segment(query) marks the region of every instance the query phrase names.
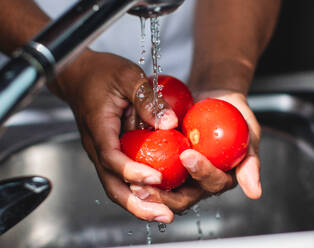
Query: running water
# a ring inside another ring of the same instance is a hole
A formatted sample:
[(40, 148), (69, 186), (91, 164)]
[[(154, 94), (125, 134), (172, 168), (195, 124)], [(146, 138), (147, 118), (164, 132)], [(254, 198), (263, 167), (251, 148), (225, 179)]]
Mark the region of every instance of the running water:
[(191, 208), (194, 213), (196, 214), (196, 219), (197, 217), (196, 223), (198, 235), (198, 240), (202, 240), (204, 236), (203, 233), (201, 226), (201, 221), (200, 208), (198, 204), (195, 205)]
[(162, 116), (160, 111), (159, 110), (163, 109), (164, 106), (161, 104), (158, 105), (158, 98), (162, 96), (161, 92), (161, 88), (158, 84), (158, 73), (162, 72), (161, 66), (159, 65), (158, 61), (161, 55), (160, 54), (160, 25), (159, 20), (157, 17), (154, 17), (150, 18), (151, 37), (152, 49), (151, 53), (152, 53), (153, 75), (153, 84), (154, 98), (153, 103), (154, 107), (155, 119), (155, 129), (158, 129), (159, 118), (163, 117)]
[(140, 58), (138, 62), (141, 66), (142, 65), (145, 63), (146, 45), (145, 47), (146, 35), (146, 18), (142, 17), (140, 17), (141, 33), (140, 37), (141, 47), (141, 51)]
[[(161, 91), (163, 86), (158, 85), (158, 73), (162, 72), (161, 66), (159, 65), (158, 61), (161, 56), (160, 51), (160, 25), (158, 17), (155, 16), (150, 18), (151, 41), (152, 47), (151, 49), (153, 73), (153, 93), (154, 91), (153, 100), (153, 109), (155, 116), (155, 121), (154, 128), (157, 129), (159, 128), (158, 123), (163, 114), (161, 110), (164, 108), (164, 104), (158, 104), (158, 98), (162, 97)], [(139, 65), (145, 65), (146, 45), (145, 47), (146, 41), (146, 20), (144, 17), (140, 17), (141, 33), (140, 37), (141, 49), (140, 57), (138, 61)]]
[(151, 232), (151, 226), (149, 222), (146, 224), (146, 243), (147, 245), (151, 245), (152, 241)]

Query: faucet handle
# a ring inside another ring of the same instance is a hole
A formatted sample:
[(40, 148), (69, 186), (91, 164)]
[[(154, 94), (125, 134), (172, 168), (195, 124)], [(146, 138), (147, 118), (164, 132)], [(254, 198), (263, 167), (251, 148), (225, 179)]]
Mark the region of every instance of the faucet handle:
[(185, 0), (141, 0), (137, 5), (129, 10), (128, 13), (142, 17), (147, 18), (154, 16), (158, 16), (168, 14), (176, 10), (184, 1)]

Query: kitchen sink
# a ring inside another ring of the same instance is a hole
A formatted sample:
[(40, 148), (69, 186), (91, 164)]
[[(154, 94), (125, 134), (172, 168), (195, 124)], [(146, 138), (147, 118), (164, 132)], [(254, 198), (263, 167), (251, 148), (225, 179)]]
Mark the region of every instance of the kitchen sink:
[[(49, 196), (36, 210), (10, 230), (0, 237), (0, 247), (28, 248), (97, 247), (127, 246), (145, 244), (150, 241), (154, 244), (187, 241), (209, 240), (222, 241), (229, 238), (244, 237), (255, 237), (259, 235), (306, 232), (314, 230), (314, 147), (311, 141), (312, 134), (310, 122), (307, 118), (310, 113), (303, 115), (297, 113), (275, 109), (269, 109), (261, 103), (261, 96), (251, 96), (250, 101), (262, 125), (262, 137), (260, 146), (261, 168), (261, 175), (263, 194), (260, 200), (251, 200), (245, 197), (239, 186), (221, 195), (206, 199), (176, 217), (173, 223), (166, 226), (159, 223), (147, 223), (136, 218), (114, 203), (106, 196), (95, 170), (82, 147), (76, 127), (70, 110), (51, 96), (43, 95), (30, 106), (12, 118), (7, 124), (6, 131), (0, 140), (0, 180), (17, 176), (36, 175), (46, 177), (52, 182), (53, 188)], [(290, 96), (280, 95), (277, 100)], [(52, 103), (46, 106), (41, 101)]]

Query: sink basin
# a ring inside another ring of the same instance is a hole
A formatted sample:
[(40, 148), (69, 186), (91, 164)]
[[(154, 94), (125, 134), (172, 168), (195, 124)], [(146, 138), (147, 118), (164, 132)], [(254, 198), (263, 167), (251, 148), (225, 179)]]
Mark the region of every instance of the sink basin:
[[(263, 197), (258, 200), (247, 199), (239, 187), (225, 193), (218, 197), (212, 197), (202, 201), (197, 205), (180, 216), (176, 216), (174, 222), (166, 227), (154, 223), (148, 224), (144, 221), (139, 220), (108, 199), (97, 177), (95, 169), (82, 148), (74, 122), (69, 112), (68, 118), (64, 118), (60, 121), (37, 124), (32, 122), (24, 125), (11, 124), (0, 142), (0, 160), (0, 180), (11, 177), (29, 175), (39, 175), (49, 178), (53, 185), (52, 193), (37, 209), (21, 222), (9, 231), (0, 237), (0, 247), (28, 248), (95, 247), (102, 247), (143, 244), (150, 240), (153, 244), (183, 241), (218, 239), (266, 234), (273, 234), (314, 230), (314, 152), (313, 145), (300, 137), (291, 135), (274, 127), (264, 126), (260, 148), (261, 164), (261, 174), (263, 189)], [(34, 131), (37, 135), (34, 139)]]

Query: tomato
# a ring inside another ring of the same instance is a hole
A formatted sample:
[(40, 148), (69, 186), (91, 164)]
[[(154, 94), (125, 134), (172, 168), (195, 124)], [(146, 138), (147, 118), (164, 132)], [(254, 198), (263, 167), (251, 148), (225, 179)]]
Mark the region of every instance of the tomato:
[[(168, 75), (159, 75), (158, 78), (158, 84), (162, 86), (160, 91), (164, 99), (170, 106), (176, 114), (178, 118), (178, 122), (180, 127), (186, 113), (193, 105), (194, 101), (191, 93), (187, 86), (182, 82), (176, 78)], [(153, 83), (153, 78), (152, 76), (148, 78), (152, 86)]]
[(120, 141), (121, 143), (121, 150), (128, 156), (135, 161), (145, 164), (161, 172), (162, 174), (162, 183), (156, 186), (164, 190), (169, 190), (178, 187), (185, 181), (189, 174), (182, 164), (179, 156), (182, 152), (190, 147), (188, 140), (183, 134), (176, 130), (158, 130), (154, 131), (146, 130), (135, 130), (127, 132), (123, 135)]
[(247, 123), (237, 108), (225, 101), (216, 99), (210, 99), (208, 98), (195, 104), (187, 113), (183, 121), (183, 131), (194, 149), (205, 155), (212, 164), (223, 171), (227, 171), (235, 167), (246, 155), (248, 149), (249, 139), (249, 131)]

